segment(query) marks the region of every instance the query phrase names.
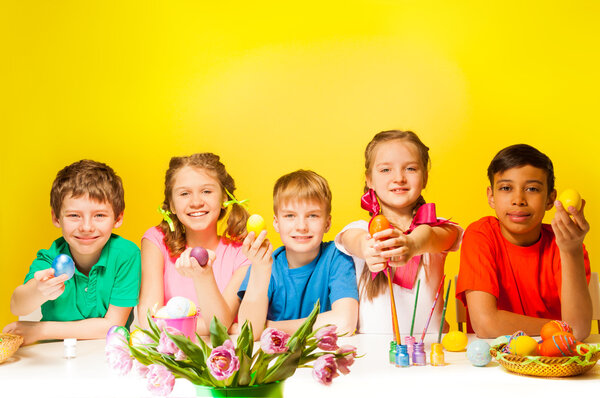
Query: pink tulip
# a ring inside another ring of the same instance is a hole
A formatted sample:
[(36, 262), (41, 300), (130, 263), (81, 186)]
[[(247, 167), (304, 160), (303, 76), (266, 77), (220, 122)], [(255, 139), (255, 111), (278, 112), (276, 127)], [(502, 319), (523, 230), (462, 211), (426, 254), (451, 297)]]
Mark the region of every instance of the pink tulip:
[(326, 351), (330, 351), (338, 349), (337, 342), (338, 337), (336, 333), (337, 328), (334, 324), (320, 329), (316, 332), (315, 337), (317, 340), (317, 344), (320, 349)]
[(147, 382), (147, 387), (149, 391), (156, 395), (160, 395), (165, 396), (171, 393), (173, 389), (175, 381), (175, 378), (171, 372), (164, 366), (155, 364), (148, 365)]
[(187, 359), (187, 355), (180, 349), (178, 348), (176, 352), (174, 354), (175, 360), (179, 361), (183, 361), (183, 360)]
[(239, 369), (239, 360), (235, 353), (235, 348), (233, 342), (230, 340), (226, 340), (223, 345), (213, 349), (207, 360), (207, 364), (212, 375), (218, 380), (224, 380), (230, 377), (233, 373)]
[(163, 354), (172, 355), (176, 353), (179, 349), (175, 343), (168, 337), (165, 331), (172, 335), (183, 335), (183, 333), (176, 329), (171, 327), (167, 326), (161, 333), (158, 346), (157, 347), (157, 351)]
[(340, 376), (337, 372), (337, 367), (334, 354), (327, 354), (322, 356), (321, 356), (314, 362), (312, 375), (314, 379), (319, 382), (325, 385), (329, 385), (335, 377)]
[(133, 358), (132, 366), (132, 370), (139, 376), (143, 378), (145, 378), (149, 370), (147, 366), (144, 365), (137, 360)]
[(349, 373), (350, 371), (349, 367), (353, 364), (357, 354), (356, 351), (356, 347), (349, 345), (344, 345), (337, 350), (335, 354), (340, 354), (351, 353), (346, 355), (336, 358), (336, 362), (338, 369), (341, 373), (345, 375)]
[(105, 348), (105, 356), (110, 368), (114, 370), (117, 374), (123, 375), (127, 374), (131, 370), (132, 364), (132, 359), (128, 348), (123, 347), (118, 345), (107, 345)]
[(129, 343), (126, 338), (122, 334), (113, 332), (113, 333), (108, 334), (106, 338), (106, 347), (111, 346), (128, 347)]
[(290, 335), (282, 331), (272, 328), (268, 328), (263, 331), (260, 340), (261, 349), (268, 354), (273, 354), (282, 353), (288, 351), (288, 347), (286, 345), (290, 337)]

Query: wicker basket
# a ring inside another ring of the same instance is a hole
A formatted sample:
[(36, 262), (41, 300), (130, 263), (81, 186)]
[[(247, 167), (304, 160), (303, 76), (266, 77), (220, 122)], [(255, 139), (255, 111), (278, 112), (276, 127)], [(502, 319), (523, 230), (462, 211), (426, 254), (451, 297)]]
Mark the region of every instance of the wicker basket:
[(501, 344), (490, 349), (490, 354), (506, 369), (517, 374), (545, 377), (556, 377), (573, 376), (582, 374), (593, 368), (600, 357), (600, 346), (594, 345), (589, 345), (590, 350), (587, 354), (578, 356), (564, 357), (524, 356), (503, 353), (501, 351), (505, 344)]
[(18, 349), (23, 341), (23, 337), (21, 336), (10, 334), (0, 333), (0, 364), (6, 360), (14, 354)]

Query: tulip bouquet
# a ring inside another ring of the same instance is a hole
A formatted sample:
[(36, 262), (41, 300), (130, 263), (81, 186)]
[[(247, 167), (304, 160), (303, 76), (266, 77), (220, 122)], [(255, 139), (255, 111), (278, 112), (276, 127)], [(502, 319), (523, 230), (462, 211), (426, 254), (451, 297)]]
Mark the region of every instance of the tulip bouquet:
[(328, 385), (340, 373), (347, 374), (357, 355), (355, 347), (347, 345), (338, 347), (336, 327), (329, 325), (313, 331), (313, 326), (319, 311), (318, 301), (309, 317), (292, 336), (273, 328), (265, 329), (255, 351), (251, 324), (245, 322), (234, 345), (225, 327), (215, 317), (210, 324), (210, 346), (198, 335), (196, 344), (180, 332), (148, 317), (150, 328), (132, 336), (131, 343), (120, 335), (107, 340), (106, 357), (110, 366), (120, 374), (126, 374), (133, 368), (146, 379), (149, 390), (158, 395), (168, 395), (172, 390), (176, 378), (184, 378), (196, 385), (227, 389), (255, 386), (278, 382), (292, 376), (298, 367), (313, 367), (313, 376), (318, 382)]

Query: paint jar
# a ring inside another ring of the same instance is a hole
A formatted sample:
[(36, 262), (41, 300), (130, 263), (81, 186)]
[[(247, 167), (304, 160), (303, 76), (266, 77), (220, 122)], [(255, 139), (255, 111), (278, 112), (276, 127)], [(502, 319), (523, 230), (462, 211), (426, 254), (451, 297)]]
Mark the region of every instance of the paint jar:
[(411, 359), (414, 351), (414, 346), (416, 342), (416, 338), (412, 336), (408, 336), (404, 338), (405, 343), (407, 346), (407, 351)]
[(396, 356), (395, 361), (396, 367), (409, 367), (410, 365), (409, 356), (407, 350), (407, 346), (405, 345), (397, 345), (396, 352)]
[(390, 340), (389, 357), (389, 363), (393, 365), (395, 364), (396, 356), (396, 342), (392, 340), (391, 342)]
[(68, 339), (64, 339), (64, 346), (63, 357), (67, 359), (71, 359), (76, 357), (76, 347), (77, 339), (73, 338), (66, 338)]
[(424, 343), (420, 342), (415, 344), (414, 349), (412, 355), (412, 364), (416, 366), (422, 366), (426, 365), (426, 354), (424, 348)]
[(443, 366), (445, 365), (444, 356), (443, 345), (439, 343), (433, 343), (431, 347), (430, 361), (432, 366)]

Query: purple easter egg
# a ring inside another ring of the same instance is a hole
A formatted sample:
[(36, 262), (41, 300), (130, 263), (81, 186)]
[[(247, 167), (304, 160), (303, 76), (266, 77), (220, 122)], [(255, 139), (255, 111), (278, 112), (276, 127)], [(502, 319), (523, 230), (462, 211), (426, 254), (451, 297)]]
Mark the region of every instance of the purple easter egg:
[(208, 254), (207, 250), (201, 247), (195, 247), (190, 251), (190, 256), (195, 258), (198, 261), (199, 265), (204, 266), (207, 264), (208, 260)]

